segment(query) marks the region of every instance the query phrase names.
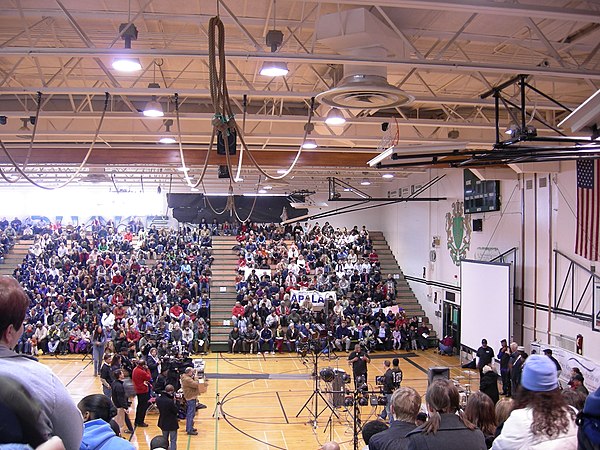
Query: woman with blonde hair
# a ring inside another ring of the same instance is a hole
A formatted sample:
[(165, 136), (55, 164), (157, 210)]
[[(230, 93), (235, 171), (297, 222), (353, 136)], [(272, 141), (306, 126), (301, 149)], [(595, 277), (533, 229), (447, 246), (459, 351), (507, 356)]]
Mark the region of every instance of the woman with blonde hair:
[(436, 448), (447, 450), (487, 450), (484, 436), (481, 430), (477, 429), (474, 424), (467, 419), (460, 407), (458, 390), (450, 380), (444, 379), (438, 379), (431, 383), (427, 390), (426, 397), (426, 402), (429, 415), (429, 420), (424, 424), (408, 434), (408, 450), (426, 450)]
[(513, 399), (509, 397), (502, 397), (498, 402), (495, 407), (496, 419), (499, 427), (503, 426), (502, 425), (510, 415), (510, 414), (514, 408), (515, 403)]

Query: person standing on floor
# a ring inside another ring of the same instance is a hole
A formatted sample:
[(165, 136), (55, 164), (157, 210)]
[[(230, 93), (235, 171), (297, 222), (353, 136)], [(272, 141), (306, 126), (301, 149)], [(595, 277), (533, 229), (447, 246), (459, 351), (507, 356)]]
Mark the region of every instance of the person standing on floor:
[[(358, 386), (367, 382), (367, 365), (370, 361), (368, 354), (361, 348), (360, 344), (356, 344), (354, 351), (351, 352), (348, 358), (349, 364), (352, 365), (355, 388), (358, 388)], [(362, 380), (362, 383), (359, 381)]]
[(127, 426), (126, 432), (133, 433), (133, 427), (131, 427), (129, 417), (128, 419), (129, 408), (129, 404), (123, 381), (125, 378), (123, 369), (119, 369), (114, 372), (115, 380), (111, 386), (112, 394), (112, 402), (117, 409), (117, 413), (115, 420), (122, 431)]
[(386, 396), (386, 405), (379, 417), (385, 421), (389, 416), (389, 422), (392, 422), (393, 418), (390, 412), (391, 404), (391, 398), (394, 391), (400, 387), (402, 381), (403, 373), (399, 366), (399, 359), (395, 357), (392, 361), (392, 365), (391, 369), (389, 360), (384, 360), (384, 366), (386, 370), (383, 377), (382, 393)]
[(161, 395), (158, 396), (156, 403), (159, 412), (158, 427), (161, 429), (163, 436), (169, 440), (169, 450), (177, 450), (177, 431), (179, 427), (178, 422), (178, 409), (174, 398), (175, 390), (173, 386), (169, 384)]
[(197, 398), (199, 394), (199, 384), (195, 377), (195, 373), (193, 368), (189, 367), (185, 369), (185, 373), (181, 377), (181, 383), (183, 391), (183, 395), (186, 401), (186, 433), (189, 435), (197, 435), (198, 433), (197, 429), (193, 427), (196, 410)]
[(94, 376), (99, 376), (102, 364), (105, 347), (107, 341), (107, 337), (101, 325), (98, 325), (94, 330), (92, 337), (92, 352), (94, 371)]
[(497, 356), (497, 358), (500, 362), (500, 372), (502, 383), (502, 395), (506, 396), (510, 396), (511, 394), (510, 367), (509, 369), (510, 361), (510, 355), (511, 353), (506, 339), (502, 339), (500, 343), (501, 343), (501, 347)]
[(109, 354), (105, 354), (103, 363), (100, 370), (100, 380), (102, 385), (103, 393), (106, 396), (110, 399), (112, 394), (111, 387), (114, 381), (115, 381), (112, 370), (111, 365), (112, 356)]
[(487, 339), (482, 339), (481, 344), (482, 344), (479, 348), (476, 353), (477, 359), (478, 357), (477, 367), (480, 373), (480, 377), (484, 376), (483, 375), (483, 367), (487, 365), (491, 365), (494, 357), (494, 350), (488, 346)]
[(137, 427), (145, 427), (149, 426), (145, 422), (146, 413), (150, 396), (149, 392), (152, 378), (150, 371), (145, 360), (141, 359), (137, 361), (137, 362), (132, 374), (132, 380), (137, 399), (137, 403), (135, 420), (134, 422)]

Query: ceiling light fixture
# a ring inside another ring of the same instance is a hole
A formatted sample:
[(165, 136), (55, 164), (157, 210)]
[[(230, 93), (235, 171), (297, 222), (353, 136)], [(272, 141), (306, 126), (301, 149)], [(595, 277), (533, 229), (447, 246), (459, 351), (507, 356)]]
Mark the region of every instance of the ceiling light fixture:
[(394, 178), (394, 174), (388, 173), (382, 175), (382, 178), (387, 179), (392, 179)]
[(277, 172), (277, 174), (285, 174), (287, 171), (284, 169), (278, 169)]
[(514, 123), (512, 123), (506, 128), (505, 133), (506, 134), (511, 136), (516, 134), (517, 133), (519, 129), (517, 125)]
[[(113, 70), (114, 69), (121, 72), (133, 72), (141, 70), (142, 66), (139, 59), (131, 56), (121, 55), (114, 59), (112, 63)], [(132, 22), (128, 27), (128, 23), (122, 23), (119, 28), (119, 32), (125, 43), (124, 49), (131, 50), (131, 43), (133, 40), (137, 40), (138, 34), (138, 30)]]
[(259, 189), (258, 192), (260, 194), (266, 194), (267, 192), (267, 190), (263, 189)]
[[(276, 28), (276, 0), (273, 0), (273, 29), (268, 31), (266, 37), (266, 43), (270, 48), (272, 53), (276, 53), (278, 49), (283, 43), (283, 33)], [(283, 61), (265, 61), (261, 67), (260, 74), (264, 76), (275, 77), (287, 75), (288, 71), (287, 63)]]
[(367, 179), (366, 178), (364, 179), (359, 183), (363, 186), (367, 186), (371, 185), (371, 182)]
[(270, 61), (263, 63), (261, 69), (260, 74), (264, 76), (274, 77), (285, 76), (289, 71), (288, 67), (286, 62), (276, 61)]
[(326, 124), (331, 125), (341, 125), (345, 124), (346, 120), (342, 113), (338, 108), (332, 107), (329, 111), (326, 117), (325, 122)]
[(165, 131), (165, 135), (164, 135), (158, 140), (162, 144), (173, 144), (177, 142), (177, 141), (174, 137), (170, 129), (170, 128), (173, 124), (173, 120), (172, 119), (168, 119), (164, 121)]
[[(152, 95), (150, 101), (146, 105), (143, 111), (143, 115), (147, 117), (164, 117), (164, 111), (162, 106), (160, 102), (158, 102), (156, 95)], [(159, 89), (160, 85), (156, 81), (156, 69), (157, 63), (155, 59), (153, 62), (153, 82), (148, 85), (148, 89)]]
[(306, 133), (306, 138), (302, 144), (302, 148), (307, 149), (314, 149), (318, 147), (318, 146), (317, 142), (313, 139), (309, 137), (311, 133), (314, 129), (314, 125), (311, 123), (307, 123), (304, 125), (304, 129)]
[(20, 120), (22, 121), (22, 125), (19, 129), (20, 132), (30, 132), (28, 125), (30, 119), (28, 118), (21, 118)]
[(308, 139), (306, 139), (302, 145), (303, 148), (306, 149), (314, 149), (318, 147), (318, 145), (314, 139), (310, 138)]

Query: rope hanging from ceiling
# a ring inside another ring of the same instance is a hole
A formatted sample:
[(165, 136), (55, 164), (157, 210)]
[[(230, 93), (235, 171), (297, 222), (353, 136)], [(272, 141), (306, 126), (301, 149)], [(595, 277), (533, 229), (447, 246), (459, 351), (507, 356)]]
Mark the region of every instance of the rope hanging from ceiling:
[[(211, 98), (215, 112), (212, 122), (213, 128), (222, 133), (224, 142), (227, 142), (227, 138), (234, 130), (240, 140), (242, 151), (246, 152), (250, 160), (262, 175), (269, 179), (278, 180), (285, 178), (295, 167), (303, 151), (302, 143), (306, 140), (309, 127), (306, 127), (302, 141), (291, 165), (279, 176), (269, 175), (259, 164), (245, 142), (243, 132), (236, 121), (228, 91), (226, 76), (225, 43), (224, 25), (218, 16), (210, 18), (208, 35), (209, 55), (209, 77)], [(307, 124), (311, 123), (314, 107), (314, 99), (312, 97), (308, 113)], [(233, 173), (228, 147), (225, 152), (229, 173)]]
[(38, 93), (38, 108), (36, 114), (36, 118), (29, 149), (23, 168), (21, 168), (9, 152), (4, 143), (0, 139), (0, 146), (3, 152), (7, 157), (20, 177), (16, 180), (11, 181), (4, 171), (0, 167), (0, 176), (6, 181), (10, 183), (16, 182), (21, 177), (25, 179), (34, 186), (46, 190), (54, 190), (62, 188), (71, 183), (80, 173), (87, 163), (97, 141), (101, 130), (108, 107), (110, 95), (106, 91), (104, 104), (102, 113), (95, 133), (91, 144), (83, 160), (75, 172), (69, 176), (67, 180), (57, 186), (45, 186), (32, 179), (24, 170), (29, 161), (30, 156), (33, 143), (40, 110), (41, 100), (41, 93)]

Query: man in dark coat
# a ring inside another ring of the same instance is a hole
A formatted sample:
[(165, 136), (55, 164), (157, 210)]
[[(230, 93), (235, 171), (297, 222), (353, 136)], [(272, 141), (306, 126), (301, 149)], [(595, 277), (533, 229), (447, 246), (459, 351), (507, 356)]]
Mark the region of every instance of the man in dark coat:
[(517, 392), (517, 388), (521, 385), (521, 376), (523, 368), (523, 365), (528, 355), (525, 352), (524, 347), (518, 346), (513, 342), (511, 345), (511, 350), (516, 346), (515, 350), (511, 355), (510, 365), (511, 383), (511, 391), (513, 394)]
[(360, 344), (356, 344), (353, 352), (351, 352), (348, 358), (349, 363), (352, 364), (354, 381), (355, 383), (355, 388), (357, 388), (360, 384), (359, 380), (362, 378), (362, 382), (366, 384), (367, 378), (367, 365), (370, 361), (368, 354), (362, 350)]
[(164, 437), (170, 441), (169, 450), (176, 450), (177, 446), (177, 431), (179, 427), (178, 422), (178, 409), (174, 397), (174, 387), (171, 385), (167, 385), (164, 392), (158, 396), (156, 403), (159, 413), (158, 426), (161, 430)]
[(408, 441), (405, 436), (411, 431), (416, 428), (415, 421), (421, 405), (421, 397), (413, 388), (407, 387), (400, 387), (392, 394), (390, 407), (391, 413), (395, 419), (387, 430), (378, 433), (372, 436), (369, 441), (369, 450), (401, 450), (407, 448)]
[(501, 339), (501, 348), (498, 353), (497, 358), (500, 362), (500, 371), (502, 382), (502, 395), (509, 396), (511, 395), (510, 370), (509, 366), (510, 364), (510, 350), (507, 343), (507, 339)]

